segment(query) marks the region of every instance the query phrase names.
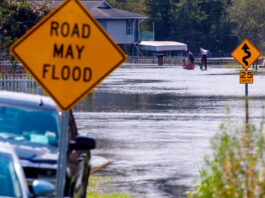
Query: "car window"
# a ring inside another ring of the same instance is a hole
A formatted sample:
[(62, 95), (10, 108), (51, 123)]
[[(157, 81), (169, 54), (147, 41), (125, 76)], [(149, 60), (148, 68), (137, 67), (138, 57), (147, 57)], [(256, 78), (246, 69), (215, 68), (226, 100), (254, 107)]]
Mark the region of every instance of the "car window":
[(25, 109), (13, 107), (3, 106), (0, 105), (0, 138), (4, 138), (10, 140), (23, 141), (27, 141), (38, 144), (46, 145), (50, 145), (57, 146), (58, 144), (59, 123), (57, 114), (51, 112), (32, 109)]
[(3, 197), (17, 197), (15, 198), (22, 197), (22, 195), (21, 190), (19, 182), (14, 166), (11, 156), (8, 156), (10, 155), (0, 153), (0, 185), (0, 196)]

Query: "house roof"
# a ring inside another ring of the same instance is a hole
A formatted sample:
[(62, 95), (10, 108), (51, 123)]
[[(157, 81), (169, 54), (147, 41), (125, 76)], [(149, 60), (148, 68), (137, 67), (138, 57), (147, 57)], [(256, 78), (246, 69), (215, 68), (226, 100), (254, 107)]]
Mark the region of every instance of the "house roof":
[[(95, 18), (100, 19), (142, 19), (149, 18), (145, 16), (137, 13), (130, 12), (128, 11), (115, 8), (114, 8), (104, 0), (81, 0), (81, 1), (83, 4)], [(59, 5), (62, 1), (63, 0), (55, 0), (54, 2), (53, 0), (52, 6), (55, 7)]]

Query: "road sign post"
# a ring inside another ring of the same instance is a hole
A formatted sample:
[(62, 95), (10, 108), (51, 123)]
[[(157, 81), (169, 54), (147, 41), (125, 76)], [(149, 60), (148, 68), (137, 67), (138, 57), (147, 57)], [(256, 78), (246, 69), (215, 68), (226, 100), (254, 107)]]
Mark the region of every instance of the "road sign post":
[(245, 101), (246, 121), (246, 125), (248, 125), (249, 116), (248, 105), (248, 84), (252, 84), (253, 82), (253, 71), (247, 69), (258, 59), (258, 58), (261, 54), (261, 53), (249, 40), (245, 39), (231, 54), (231, 56), (241, 64), (245, 69), (240, 71), (240, 82), (241, 84), (245, 84)]
[(59, 138), (59, 145), (58, 152), (59, 150), (58, 163), (58, 168), (56, 172), (56, 197), (60, 197), (58, 198), (64, 197), (65, 176), (66, 163), (67, 153), (67, 147), (64, 145), (68, 145), (68, 131), (69, 113), (67, 112), (62, 112), (60, 118), (61, 132)]
[(245, 119), (246, 127), (249, 123), (249, 116), (248, 103), (249, 105), (248, 100), (248, 85), (246, 82), (245, 87), (245, 110), (246, 114)]
[[(71, 109), (113, 71), (126, 61), (127, 56), (105, 31), (93, 16), (87, 10), (83, 5), (80, 0), (65, 0), (56, 8), (47, 15), (13, 44), (10, 48), (10, 53), (22, 64), (24, 68), (37, 82), (43, 89), (47, 95), (51, 96), (61, 111), (66, 112)], [(58, 184), (56, 187), (57, 191), (56, 197), (63, 197), (65, 173), (66, 151), (68, 143), (67, 140), (67, 130), (68, 122), (67, 114), (63, 114), (61, 122), (64, 128), (61, 129), (59, 152), (57, 180)]]

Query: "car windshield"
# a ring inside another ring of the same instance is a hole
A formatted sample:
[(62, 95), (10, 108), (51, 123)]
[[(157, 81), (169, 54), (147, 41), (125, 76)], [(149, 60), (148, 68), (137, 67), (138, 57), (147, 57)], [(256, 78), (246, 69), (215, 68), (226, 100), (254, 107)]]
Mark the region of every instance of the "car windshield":
[(11, 156), (7, 154), (0, 153), (0, 185), (0, 197), (17, 197), (15, 198), (22, 197), (22, 195), (20, 185), (18, 179)]
[(46, 145), (58, 146), (58, 141), (59, 123), (57, 114), (52, 112), (36, 110), (34, 109), (26, 109), (13, 107), (5, 106), (0, 105), (0, 137), (8, 140), (25, 141), (38, 144), (48, 146)]

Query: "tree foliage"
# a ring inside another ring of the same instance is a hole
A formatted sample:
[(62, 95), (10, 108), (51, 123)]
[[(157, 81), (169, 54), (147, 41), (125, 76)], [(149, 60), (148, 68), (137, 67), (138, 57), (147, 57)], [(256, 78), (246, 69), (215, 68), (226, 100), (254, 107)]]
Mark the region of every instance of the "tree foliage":
[(2, 56), (8, 54), (8, 49), (11, 44), (21, 36), (30, 28), (38, 22), (42, 17), (48, 13), (50, 9), (49, 6), (50, 1), (45, 1), (41, 2), (25, 0), (1, 0), (0, 7), (0, 34), (1, 42), (0, 40), (1, 54)]
[(145, 4), (144, 6), (145, 0), (108, 0), (106, 1), (115, 8), (123, 9), (128, 10), (132, 12), (135, 12), (141, 14), (145, 14)]
[(262, 51), (265, 52), (265, 41), (264, 37), (265, 33), (265, 20), (264, 22), (265, 14), (265, 1), (263, 0), (232, 0), (233, 6), (231, 6), (228, 10), (229, 14), (229, 18), (235, 25), (232, 31), (234, 35), (236, 35), (239, 40), (244, 40), (242, 39), (247, 38)]
[(180, 41), (188, 44), (188, 45), (191, 50), (198, 51), (200, 46), (207, 48), (214, 52), (224, 53), (231, 50), (231, 43), (235, 42), (236, 38), (231, 33), (232, 24), (226, 19), (227, 9), (231, 4), (230, 0), (209, 1), (195, 0), (191, 1), (187, 0), (146, 0), (147, 13), (155, 22), (155, 27), (156, 40), (169, 40)]

